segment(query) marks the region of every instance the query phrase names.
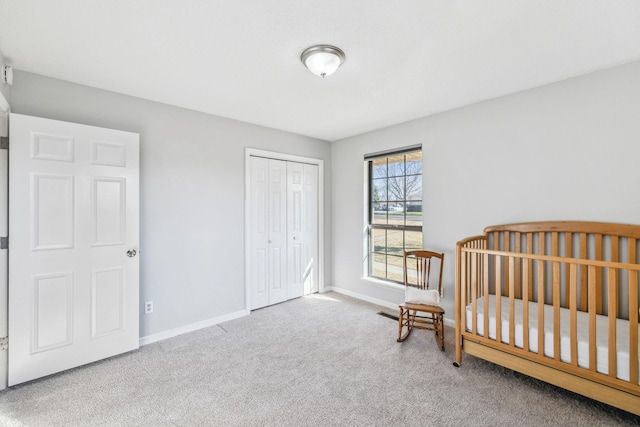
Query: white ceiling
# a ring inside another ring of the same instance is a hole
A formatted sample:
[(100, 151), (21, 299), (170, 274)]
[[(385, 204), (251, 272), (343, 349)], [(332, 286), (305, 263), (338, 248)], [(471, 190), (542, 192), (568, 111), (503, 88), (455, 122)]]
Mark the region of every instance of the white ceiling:
[[(331, 141), (567, 78), (640, 59), (640, 0), (319, 0), (0, 0), (0, 51), (14, 68), (73, 82)], [(335, 74), (323, 80), (307, 71), (299, 60), (300, 53), (312, 44), (335, 44), (346, 52), (346, 61)]]

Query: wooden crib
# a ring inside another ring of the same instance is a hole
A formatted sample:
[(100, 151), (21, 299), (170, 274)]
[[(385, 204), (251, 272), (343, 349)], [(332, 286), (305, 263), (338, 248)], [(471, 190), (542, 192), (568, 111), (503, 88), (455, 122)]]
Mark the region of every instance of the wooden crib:
[(638, 286), (640, 271), (640, 226), (589, 222), (533, 222), (486, 227), (483, 235), (467, 238), (457, 243), (455, 320), (456, 324), (456, 367), (461, 365), (463, 352), (503, 366), (630, 412), (640, 416), (639, 355), (638, 331), (639, 303)]

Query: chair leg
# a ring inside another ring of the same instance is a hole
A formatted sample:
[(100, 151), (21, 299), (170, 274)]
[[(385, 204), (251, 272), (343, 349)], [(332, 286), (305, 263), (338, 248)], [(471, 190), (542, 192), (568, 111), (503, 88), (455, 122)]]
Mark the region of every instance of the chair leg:
[[(411, 313), (411, 311), (400, 307), (398, 321), (398, 335), (397, 342), (402, 342), (406, 340), (410, 334), (413, 328), (417, 314), (416, 310)], [(444, 334), (443, 315), (439, 314), (431, 313), (431, 318), (436, 342), (442, 351), (444, 351)]]
[[(398, 335), (397, 342), (402, 342), (406, 340), (411, 332), (413, 326), (411, 321), (410, 314), (408, 309), (403, 309), (401, 306), (398, 319), (399, 324), (398, 325)], [(402, 333), (405, 329), (406, 327), (406, 332)]]
[(445, 351), (444, 344), (444, 332), (443, 315), (439, 314), (434, 314), (434, 323), (435, 335), (436, 341), (442, 351)]

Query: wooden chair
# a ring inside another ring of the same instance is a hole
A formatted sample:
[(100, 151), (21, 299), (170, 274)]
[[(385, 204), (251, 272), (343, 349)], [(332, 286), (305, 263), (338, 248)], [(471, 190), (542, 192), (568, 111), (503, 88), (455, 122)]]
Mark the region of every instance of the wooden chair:
[[(440, 349), (444, 352), (444, 334), (443, 317), (445, 313), (444, 309), (440, 306), (439, 301), (442, 294), (442, 279), (444, 254), (424, 250), (404, 251), (405, 302), (399, 305), (400, 310), (397, 342), (405, 341), (413, 329), (435, 330), (435, 337)], [(429, 281), (431, 270), (431, 264), (433, 259), (439, 260), (439, 271), (437, 287), (429, 288)], [(415, 264), (415, 273), (408, 266), (413, 267)]]

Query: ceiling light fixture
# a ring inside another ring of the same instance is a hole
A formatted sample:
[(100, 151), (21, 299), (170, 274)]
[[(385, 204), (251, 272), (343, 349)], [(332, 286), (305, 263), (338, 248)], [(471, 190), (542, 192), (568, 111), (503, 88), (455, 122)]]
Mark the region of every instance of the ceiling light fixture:
[(314, 74), (324, 78), (334, 73), (345, 60), (345, 55), (343, 51), (335, 46), (325, 45), (316, 45), (308, 48), (303, 51), (300, 58), (303, 64)]

